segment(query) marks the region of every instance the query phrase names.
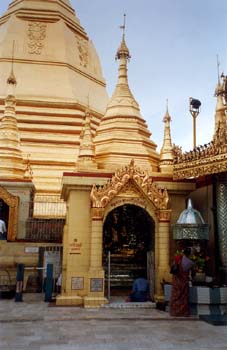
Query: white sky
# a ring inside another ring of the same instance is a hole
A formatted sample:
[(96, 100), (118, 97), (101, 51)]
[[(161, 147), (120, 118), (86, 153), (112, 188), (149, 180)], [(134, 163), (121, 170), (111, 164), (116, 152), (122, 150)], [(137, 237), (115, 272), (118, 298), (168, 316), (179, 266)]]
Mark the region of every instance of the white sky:
[[(214, 97), (214, 92), (217, 81), (217, 71), (216, 56), (219, 55), (220, 67), (220, 72), (224, 71), (227, 75), (227, 45), (226, 41), (227, 27), (227, 0), (221, 0), (71, 0), (71, 4), (90, 38), (94, 43), (101, 61), (109, 95), (111, 95), (115, 86), (117, 78), (118, 64), (114, 59), (121, 40), (121, 31), (119, 27), (123, 21), (123, 14), (127, 13), (126, 26), (126, 39), (132, 58), (128, 68), (129, 80), (130, 87), (141, 109), (141, 114), (148, 124), (149, 129), (152, 133), (151, 139), (157, 143), (159, 150), (162, 144), (163, 136), (163, 125), (162, 121), (166, 108), (166, 99), (169, 99), (169, 111), (172, 118), (171, 130), (172, 134), (172, 141), (187, 150), (192, 148), (192, 118), (188, 110), (189, 97), (198, 98), (202, 103), (201, 112), (197, 120), (197, 145), (211, 141), (214, 128), (214, 116), (216, 101)], [(0, 11), (1, 15), (7, 8), (10, 0), (0, 0)]]

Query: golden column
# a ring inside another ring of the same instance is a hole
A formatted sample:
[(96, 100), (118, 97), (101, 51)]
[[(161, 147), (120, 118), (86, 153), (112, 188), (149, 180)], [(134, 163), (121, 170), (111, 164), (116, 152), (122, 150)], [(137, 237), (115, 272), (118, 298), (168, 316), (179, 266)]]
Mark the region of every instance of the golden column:
[(92, 271), (103, 270), (102, 265), (102, 248), (103, 224), (103, 220), (102, 216), (103, 208), (92, 208), (92, 220), (91, 241), (91, 246), (90, 267), (90, 271)]
[(105, 277), (103, 268), (102, 263), (102, 252), (103, 246), (102, 248), (103, 225), (103, 208), (91, 208), (91, 217), (92, 221), (91, 226), (91, 235), (90, 258), (90, 265), (88, 274), (89, 278), (89, 286), (88, 295), (84, 299), (84, 307), (98, 307), (103, 304), (107, 303), (107, 300), (104, 295), (104, 277)]
[(161, 284), (164, 278), (166, 280), (170, 278), (169, 268), (170, 270), (169, 261), (169, 251), (170, 229), (170, 222), (171, 210), (160, 210), (158, 213), (158, 218), (159, 222), (158, 229), (158, 243), (157, 247), (158, 251), (158, 270), (156, 275), (155, 286), (156, 284), (155, 291), (156, 299), (162, 299), (163, 297), (163, 292)]

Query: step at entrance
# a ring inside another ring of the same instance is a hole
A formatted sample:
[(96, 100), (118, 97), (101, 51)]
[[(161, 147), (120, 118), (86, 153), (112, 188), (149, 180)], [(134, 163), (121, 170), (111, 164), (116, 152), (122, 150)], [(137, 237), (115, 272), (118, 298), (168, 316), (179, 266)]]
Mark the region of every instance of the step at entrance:
[(156, 303), (152, 302), (109, 302), (111, 303), (100, 306), (103, 308), (116, 309), (155, 309), (156, 307)]

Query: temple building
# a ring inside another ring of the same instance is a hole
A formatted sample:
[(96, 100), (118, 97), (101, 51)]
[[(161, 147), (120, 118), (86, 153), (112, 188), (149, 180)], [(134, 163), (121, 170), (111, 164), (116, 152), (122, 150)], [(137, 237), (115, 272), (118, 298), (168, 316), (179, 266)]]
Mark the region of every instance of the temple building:
[[(173, 230), (180, 214), (186, 207), (187, 200), (191, 198), (196, 209), (200, 211), (209, 229), (209, 234), (203, 247), (215, 261), (209, 269), (209, 274), (222, 283), (227, 282), (227, 234), (224, 220), (227, 190), (226, 163), (227, 144), (226, 133), (226, 78), (219, 82), (216, 90), (217, 104), (214, 120), (214, 139), (209, 144), (185, 153), (171, 142), (171, 117), (167, 106), (163, 121), (163, 142), (160, 153), (146, 122), (141, 114), (139, 104), (131, 92), (128, 73), (129, 52), (124, 31), (116, 55), (119, 65), (117, 81), (112, 97), (108, 96), (99, 58), (94, 46), (82, 26), (69, 0), (13, 0), (0, 19), (0, 217), (6, 225), (6, 230), (0, 233), (0, 264), (1, 268), (0, 283), (5, 270), (10, 274), (11, 280), (15, 279), (18, 262), (31, 269), (25, 270), (24, 291), (39, 291), (45, 279), (45, 268), (48, 262), (53, 262), (55, 280), (62, 272), (62, 289), (55, 302), (59, 305), (82, 305), (86, 307), (98, 307), (108, 301), (107, 280), (110, 279), (111, 292), (120, 293), (129, 289), (135, 276), (145, 272), (149, 280), (152, 300), (159, 300), (163, 298), (162, 280), (171, 280), (169, 267), (177, 245)], [(200, 239), (199, 235), (193, 238), (193, 244)], [(111, 276), (108, 269), (111, 260)]]

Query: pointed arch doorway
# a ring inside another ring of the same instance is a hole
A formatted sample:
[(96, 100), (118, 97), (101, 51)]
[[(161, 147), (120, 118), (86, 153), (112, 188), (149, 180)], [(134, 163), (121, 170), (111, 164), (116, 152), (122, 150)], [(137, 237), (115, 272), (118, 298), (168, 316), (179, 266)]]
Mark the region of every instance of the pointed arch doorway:
[[(145, 209), (133, 204), (123, 204), (125, 205), (119, 206), (108, 213), (103, 225), (103, 265), (105, 272), (105, 276), (106, 282), (110, 277), (110, 292), (111, 296), (125, 296), (129, 294), (131, 290), (133, 281), (138, 277), (141, 276), (147, 277), (150, 283), (150, 288), (151, 300), (154, 296), (154, 261), (155, 239), (155, 222)], [(110, 265), (108, 261), (109, 256), (110, 258)], [(108, 271), (108, 265), (110, 267), (110, 271)], [(108, 283), (104, 284), (108, 287)]]

